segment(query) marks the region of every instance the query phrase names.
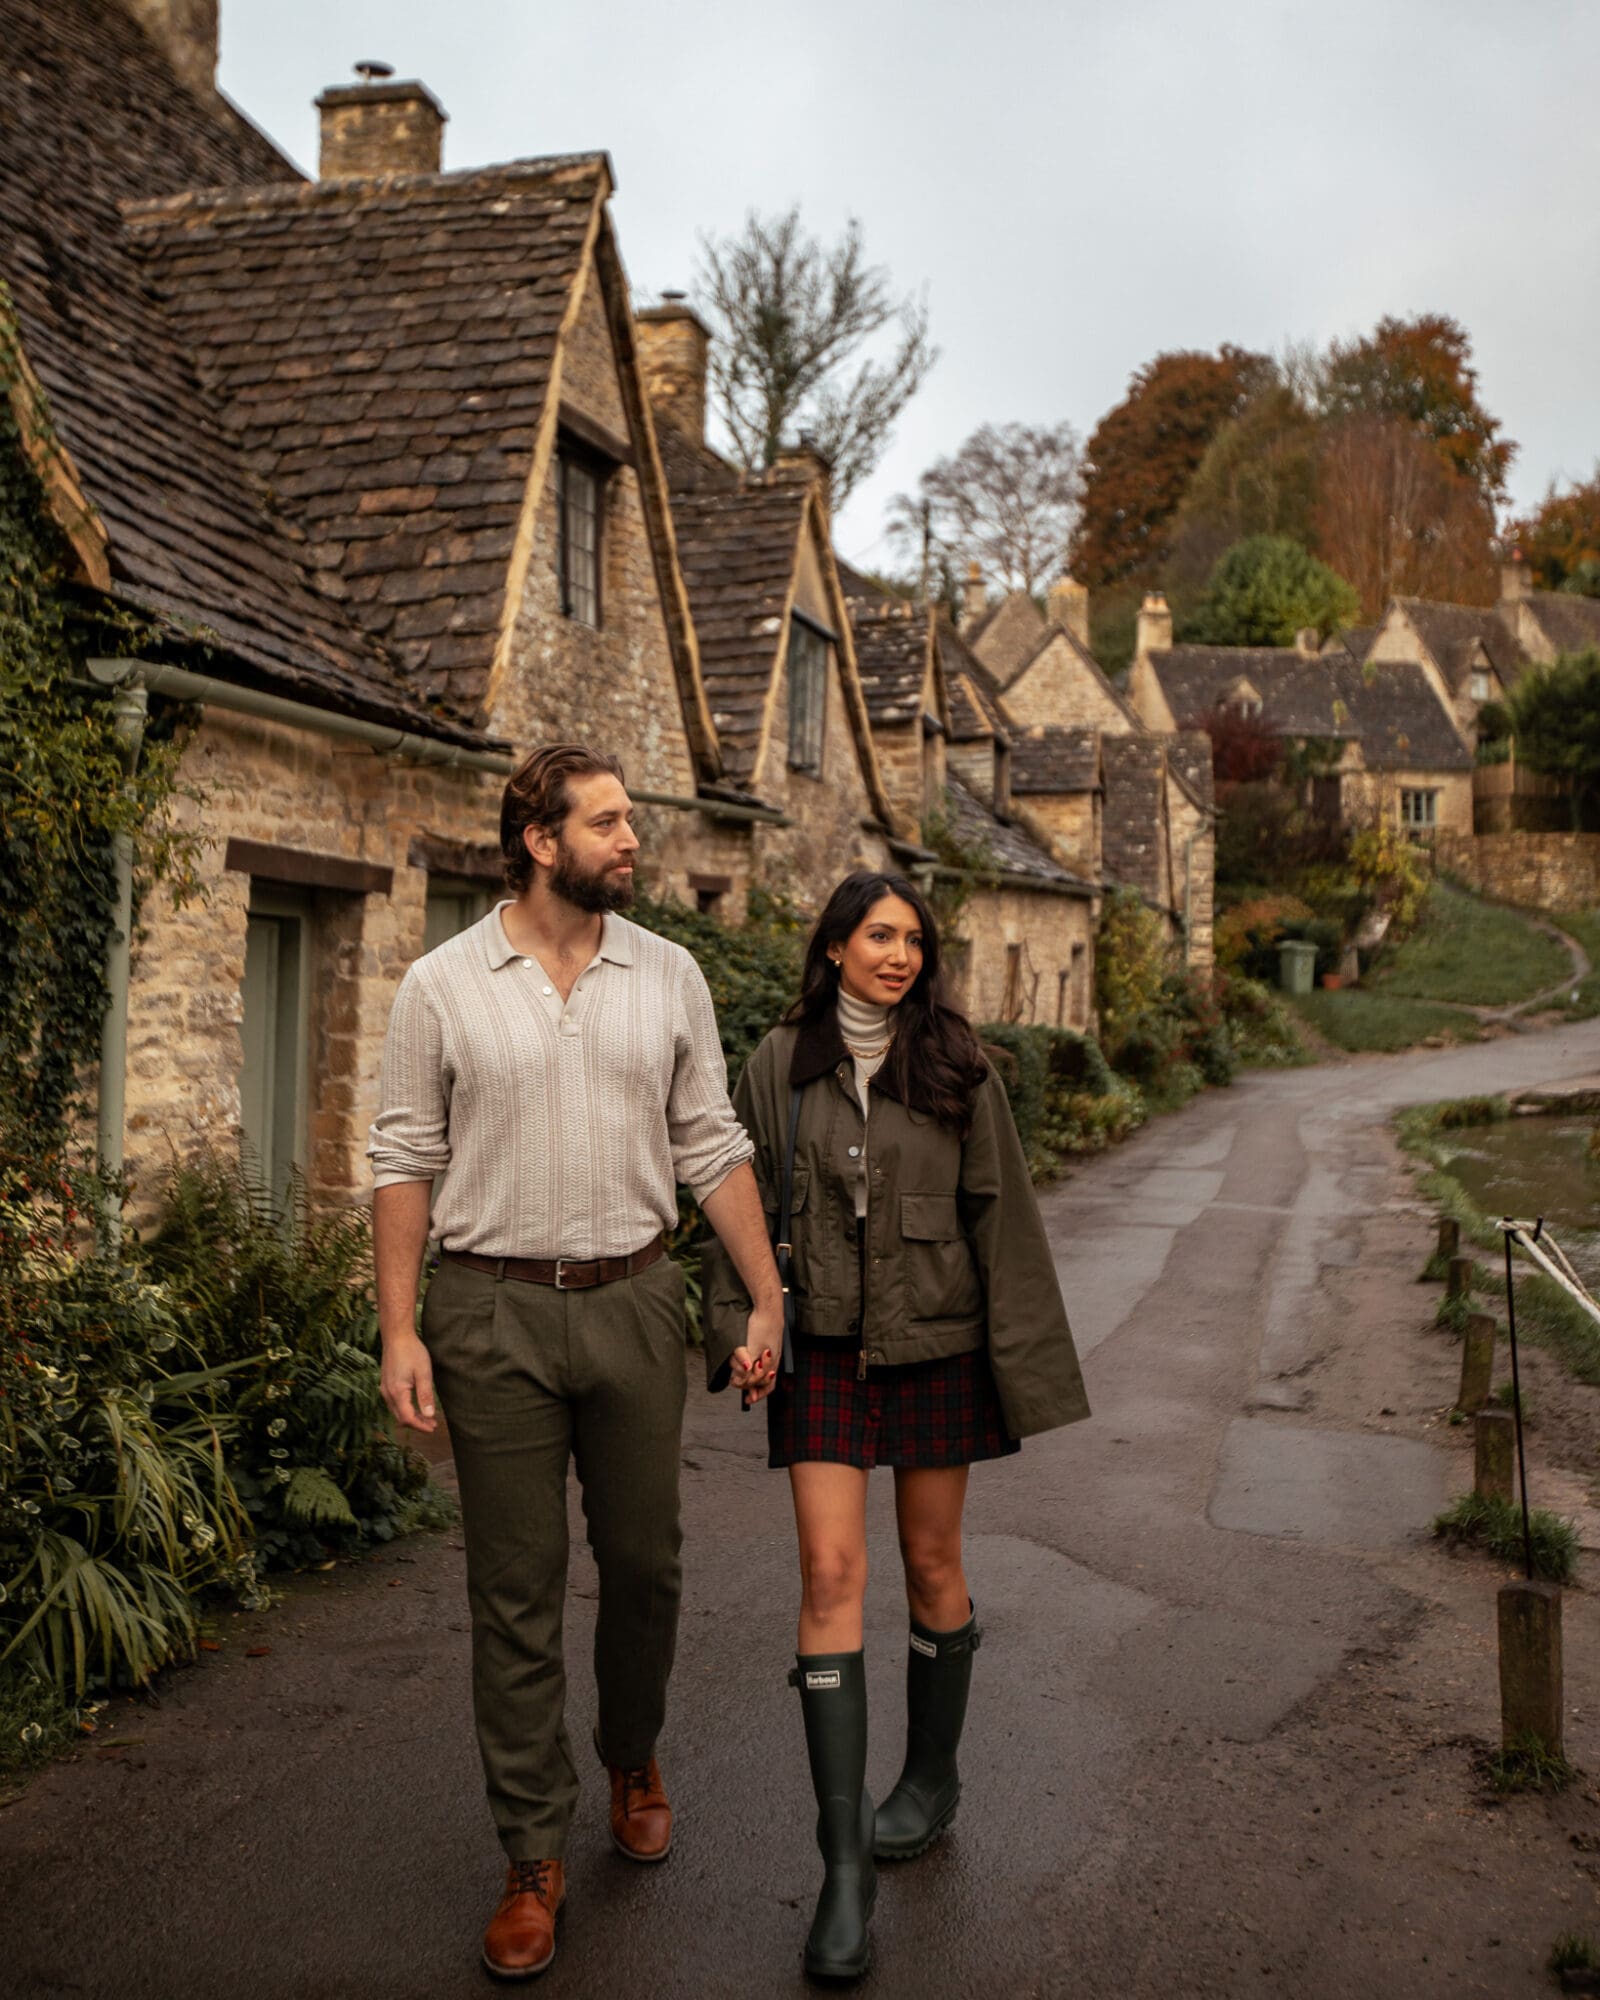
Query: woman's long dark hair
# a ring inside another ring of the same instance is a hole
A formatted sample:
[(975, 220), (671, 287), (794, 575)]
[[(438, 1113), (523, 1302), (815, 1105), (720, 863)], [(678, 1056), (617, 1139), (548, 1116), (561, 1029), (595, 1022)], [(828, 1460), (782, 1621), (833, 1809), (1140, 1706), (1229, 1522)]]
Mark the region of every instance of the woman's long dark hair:
[(841, 970), (828, 956), (829, 949), (844, 944), (884, 896), (898, 897), (915, 911), (921, 933), (923, 958), (921, 971), (897, 1006), (897, 1032), (887, 1060), (896, 1092), (904, 1104), (966, 1134), (970, 1127), (974, 1097), (987, 1072), (978, 1041), (964, 1015), (944, 998), (938, 928), (924, 897), (908, 879), (896, 874), (862, 870), (848, 875), (834, 889), (809, 940), (803, 967), (801, 994), (785, 1018), (803, 1023), (820, 1019), (835, 1010)]

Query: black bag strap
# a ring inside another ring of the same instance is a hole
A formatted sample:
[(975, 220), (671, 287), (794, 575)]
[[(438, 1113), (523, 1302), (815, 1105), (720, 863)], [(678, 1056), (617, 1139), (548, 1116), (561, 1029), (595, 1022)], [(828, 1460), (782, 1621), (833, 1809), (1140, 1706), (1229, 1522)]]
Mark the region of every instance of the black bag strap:
[(784, 1297), (784, 1343), (781, 1372), (794, 1372), (793, 1339), (795, 1314), (791, 1282), (792, 1252), (791, 1234), (796, 1147), (803, 1089), (795, 1085), (791, 1088), (790, 1109), (781, 1182), (780, 1204), (774, 1253)]

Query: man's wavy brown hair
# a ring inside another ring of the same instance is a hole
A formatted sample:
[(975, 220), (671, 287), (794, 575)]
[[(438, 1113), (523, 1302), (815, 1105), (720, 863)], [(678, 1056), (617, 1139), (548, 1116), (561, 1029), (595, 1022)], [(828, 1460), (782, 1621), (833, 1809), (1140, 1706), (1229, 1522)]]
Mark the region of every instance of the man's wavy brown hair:
[(571, 808), (569, 780), (606, 773), (625, 783), (622, 765), (615, 757), (580, 744), (556, 744), (532, 751), (509, 777), (502, 796), (500, 838), (505, 885), (513, 895), (522, 896), (532, 881), (534, 864), (523, 837), (529, 826), (559, 835)]

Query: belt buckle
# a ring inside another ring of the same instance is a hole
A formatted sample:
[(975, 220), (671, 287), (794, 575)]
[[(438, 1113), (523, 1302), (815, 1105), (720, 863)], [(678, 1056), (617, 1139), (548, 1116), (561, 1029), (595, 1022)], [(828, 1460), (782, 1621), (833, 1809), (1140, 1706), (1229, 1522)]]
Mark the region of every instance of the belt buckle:
[(564, 1265), (567, 1260), (558, 1257), (555, 1264), (554, 1288), (559, 1291), (563, 1291), (568, 1288), (565, 1284), (563, 1276)]

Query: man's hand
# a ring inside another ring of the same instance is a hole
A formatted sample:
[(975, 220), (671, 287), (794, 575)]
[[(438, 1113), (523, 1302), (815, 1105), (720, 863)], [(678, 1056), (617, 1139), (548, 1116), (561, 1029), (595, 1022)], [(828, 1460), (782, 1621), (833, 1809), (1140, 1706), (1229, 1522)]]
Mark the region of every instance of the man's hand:
[(748, 1318), (746, 1343), (735, 1349), (731, 1358), (730, 1380), (743, 1394), (744, 1407), (749, 1409), (770, 1394), (777, 1381), (783, 1349), (783, 1309), (780, 1301), (777, 1305), (754, 1308)]
[(425, 1345), (417, 1335), (403, 1333), (384, 1340), (382, 1357), (381, 1384), (383, 1398), (400, 1426), (431, 1434), (436, 1428), (434, 1392), (431, 1362)]

